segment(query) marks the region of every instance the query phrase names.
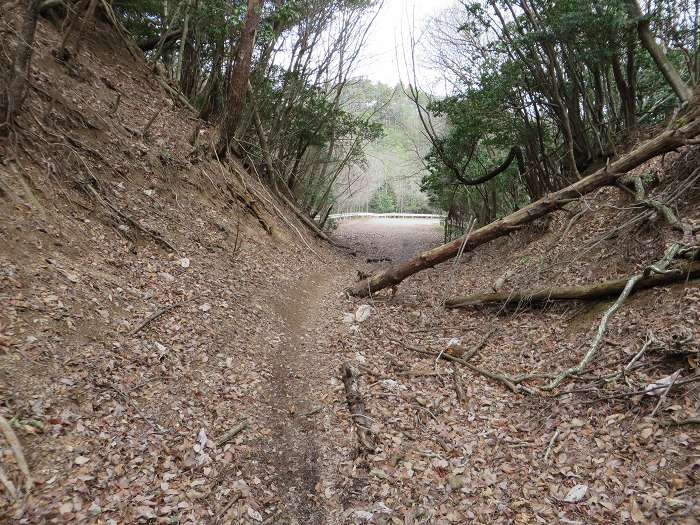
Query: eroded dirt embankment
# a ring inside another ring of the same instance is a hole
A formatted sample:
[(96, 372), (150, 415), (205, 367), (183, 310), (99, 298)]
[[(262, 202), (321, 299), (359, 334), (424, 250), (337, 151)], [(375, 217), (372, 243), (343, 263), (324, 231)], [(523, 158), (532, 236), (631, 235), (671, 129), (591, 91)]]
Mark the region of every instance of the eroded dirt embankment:
[[(346, 439), (335, 416), (335, 381), (338, 365), (323, 336), (342, 326), (342, 282), (328, 277), (351, 273), (342, 257), (314, 239), (287, 209), (235, 160), (225, 166), (209, 160), (201, 144), (189, 144), (195, 123), (188, 111), (172, 104), (144, 63), (133, 59), (107, 25), (100, 22), (69, 69), (58, 64), (52, 54), (61, 37), (47, 20), (40, 21), (29, 95), (15, 135), (0, 143), (0, 409), (18, 436), (35, 484), (29, 498), (14, 498), (4, 484), (0, 488), (0, 521), (76, 523), (223, 523), (268, 520), (328, 523), (325, 501), (335, 497), (333, 473), (339, 469), (327, 452), (335, 441)], [(6, 441), (2, 441), (2, 468), (15, 487), (24, 486), (24, 478)], [(220, 438), (245, 422), (249, 426), (224, 444)], [(157, 109), (158, 116), (145, 136), (141, 133)], [(328, 323), (313, 318), (319, 307)], [(206, 142), (210, 130), (205, 128), (199, 138)]]

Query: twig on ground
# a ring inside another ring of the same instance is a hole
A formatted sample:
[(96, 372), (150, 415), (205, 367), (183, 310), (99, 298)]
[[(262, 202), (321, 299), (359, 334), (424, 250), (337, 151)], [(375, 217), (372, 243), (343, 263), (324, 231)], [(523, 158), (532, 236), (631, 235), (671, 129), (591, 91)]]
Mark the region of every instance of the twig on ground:
[(557, 387), (567, 378), (576, 375), (580, 375), (587, 367), (594, 358), (604, 339), (604, 336), (610, 319), (614, 314), (623, 304), (632, 291), (636, 283), (645, 277), (650, 272), (660, 273), (664, 272), (681, 247), (679, 244), (675, 243), (669, 247), (661, 260), (656, 263), (649, 266), (639, 273), (631, 277), (620, 295), (616, 301), (606, 312), (603, 316), (599, 325), (596, 335), (587, 352), (577, 365), (568, 369), (561, 373), (552, 381), (548, 384), (542, 387), (543, 390), (551, 390)]
[(166, 434), (166, 429), (156, 422), (155, 422), (141, 410), (139, 406), (133, 401), (129, 395), (113, 385), (107, 383), (95, 382), (96, 386), (115, 392), (119, 397), (133, 408), (136, 413), (154, 429), (158, 434)]
[(323, 406), (319, 406), (305, 413), (299, 415), (302, 417), (309, 417), (318, 413), (322, 411), (323, 410)]
[(458, 403), (462, 403), (465, 397), (462, 385), (461, 375), (459, 369), (456, 365), (453, 365), (453, 377), (456, 396)]
[(348, 409), (351, 413), (356, 430), (358, 441), (362, 450), (371, 452), (375, 450), (375, 441), (371, 429), (363, 424), (358, 419), (365, 419), (373, 421), (366, 413), (363, 401), (359, 389), (359, 370), (352, 364), (347, 362), (341, 368), (343, 381), (345, 386)]
[(700, 424), (700, 417), (694, 417), (681, 420), (670, 420), (661, 422), (662, 425), (667, 426), (678, 426), (689, 425)]
[(217, 447), (221, 447), (227, 443), (243, 431), (249, 427), (247, 420), (243, 420), (228, 431), (216, 439), (216, 443)]
[(223, 518), (224, 518), (231, 508), (235, 504), (241, 499), (241, 493), (235, 493), (220, 512), (217, 517), (215, 522), (216, 524), (220, 523)]
[[(498, 372), (492, 372), (475, 366), (463, 359), (455, 357), (445, 353), (443, 353), (443, 358), (463, 365), (473, 372), (477, 373), (504, 385), (507, 388), (514, 393), (522, 393), (533, 394), (533, 391), (528, 388), (518, 384), (514, 383), (512, 379)], [(392, 341), (400, 345), (409, 350), (425, 355), (432, 356), (430, 357), (437, 355), (433, 352), (420, 349), (407, 344), (395, 339), (389, 339)]]
[(133, 336), (143, 329), (150, 323), (164, 314), (178, 307), (188, 303), (192, 301), (191, 299), (165, 307), (151, 315), (129, 333), (129, 336)]
[(547, 461), (548, 458), (559, 435), (560, 435), (560, 431), (561, 430), (557, 429), (550, 440), (544, 456), (544, 460)]

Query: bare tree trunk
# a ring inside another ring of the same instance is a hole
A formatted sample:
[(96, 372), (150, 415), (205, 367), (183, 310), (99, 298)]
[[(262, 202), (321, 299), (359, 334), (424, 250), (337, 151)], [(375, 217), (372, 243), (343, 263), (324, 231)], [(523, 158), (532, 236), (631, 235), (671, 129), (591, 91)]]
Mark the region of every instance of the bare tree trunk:
[(221, 125), (219, 142), (216, 149), (219, 158), (225, 157), (230, 143), (234, 136), (242, 115), (248, 84), (251, 63), (256, 34), (261, 15), (262, 0), (248, 0), (248, 9), (244, 26), (240, 39), (236, 47), (236, 59), (231, 74), (228, 99), (224, 120)]
[[(686, 116), (691, 122), (679, 129), (670, 129), (647, 141), (609, 165), (580, 180), (533, 203), (512, 214), (472, 232), (469, 236), (465, 249), (469, 250), (514, 231), (538, 218), (558, 209), (567, 203), (574, 201), (598, 188), (612, 184), (629, 171), (650, 159), (681, 147), (700, 134), (700, 117), (696, 107), (694, 114)], [(393, 266), (384, 271), (357, 283), (346, 291), (354, 296), (366, 296), (381, 289), (398, 284), (410, 275), (448, 260), (457, 254), (463, 242), (463, 238), (459, 238), (449, 243), (420, 254), (401, 264)]]
[(0, 130), (12, 126), (20, 110), (26, 96), (26, 88), (29, 74), (35, 34), (41, 0), (32, 0), (27, 3), (26, 10), (22, 19), (20, 33), (10, 78), (5, 95), (4, 107), (0, 107)]
[(654, 36), (651, 32), (649, 19), (643, 15), (637, 0), (626, 0), (625, 2), (629, 14), (632, 19), (637, 22), (637, 28), (641, 42), (650, 54), (664, 77), (682, 103), (687, 103), (692, 97), (692, 90), (686, 85), (673, 65), (663, 51), (656, 42)]
[(181, 82), (182, 69), (185, 58), (185, 50), (187, 43), (189, 26), (190, 10), (190, 0), (185, 0), (185, 11), (183, 28), (180, 40), (179, 56), (177, 61), (175, 75), (174, 79), (176, 83), (180, 84)]
[(224, 43), (223, 38), (217, 41), (216, 48), (212, 64), (211, 72), (203, 90), (203, 100), (199, 114), (199, 118), (206, 121), (210, 120), (215, 111), (217, 106), (216, 101), (220, 87), (221, 81), (221, 69), (223, 64), (224, 54)]
[[(629, 134), (633, 133), (637, 126), (636, 103), (636, 95), (633, 83), (634, 79), (632, 78), (625, 79), (623, 74), (619, 56), (615, 53), (612, 59), (612, 67), (613, 75), (620, 97), (623, 111), (623, 115), (626, 131)], [(633, 56), (628, 51), (628, 71), (630, 70), (629, 61), (633, 60)]]

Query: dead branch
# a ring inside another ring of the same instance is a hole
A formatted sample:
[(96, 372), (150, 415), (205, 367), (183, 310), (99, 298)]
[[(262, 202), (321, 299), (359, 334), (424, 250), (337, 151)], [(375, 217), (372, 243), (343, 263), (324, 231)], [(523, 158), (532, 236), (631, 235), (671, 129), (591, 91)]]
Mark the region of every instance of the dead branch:
[(453, 377), (454, 385), (456, 396), (458, 403), (462, 404), (465, 398), (463, 389), (462, 384), (461, 375), (458, 367), (455, 364), (453, 367)]
[(348, 408), (352, 416), (361, 450), (371, 452), (375, 450), (375, 440), (371, 430), (366, 424), (372, 420), (366, 413), (363, 400), (359, 388), (359, 371), (353, 364), (346, 362), (341, 368), (343, 380), (345, 386)]
[(218, 438), (216, 439), (216, 443), (217, 447), (221, 447), (227, 443), (243, 431), (249, 427), (248, 422), (244, 420), (236, 425), (228, 431), (223, 434)]
[(662, 215), (667, 222), (675, 229), (681, 231), (686, 239), (692, 239), (693, 233), (700, 229), (700, 227), (695, 227), (680, 220), (669, 206), (659, 200), (647, 197), (643, 182), (640, 176), (632, 177), (632, 183), (634, 187), (636, 201), (640, 204), (653, 209)]
[(189, 303), (193, 299), (190, 299), (185, 301), (168, 306), (161, 309), (151, 315), (129, 333), (129, 336), (133, 336), (143, 329), (150, 323), (161, 316), (170, 311), (185, 304)]
[[(532, 394), (532, 391), (526, 387), (515, 383), (512, 379), (503, 374), (496, 372), (492, 372), (475, 366), (463, 359), (455, 357), (449, 354), (442, 352), (442, 358), (461, 364), (466, 367), (471, 371), (484, 376), (498, 383), (502, 384), (507, 388), (514, 393), (525, 393)], [(420, 354), (433, 357), (437, 357), (435, 353), (412, 346), (395, 339), (389, 339), (407, 349)]]
[(115, 386), (98, 380), (94, 384), (101, 388), (113, 391), (126, 403), (130, 405), (138, 415), (152, 427), (154, 431), (160, 434), (165, 434), (167, 430), (158, 423), (153, 421), (148, 415), (144, 413), (141, 409), (133, 400), (130, 396)]
[(24, 484), (26, 493), (30, 493), (34, 486), (34, 482), (24, 455), (21, 445), (17, 436), (8, 421), (0, 414), (0, 428), (9, 444), (16, 459), (17, 465), (20, 470), (25, 477), (25, 482)]
[(677, 421), (675, 420), (671, 420), (660, 423), (665, 426), (674, 426), (693, 425), (700, 424), (700, 418), (695, 417), (693, 418), (689, 418), (682, 420)]
[[(544, 303), (557, 300), (596, 300), (616, 295), (622, 292), (631, 277), (619, 278), (591, 285), (567, 287), (552, 287), (533, 290), (477, 294), (451, 299), (445, 303), (446, 308), (458, 308), (472, 306), (478, 306), (495, 303), (506, 305), (517, 305), (537, 303)], [(700, 263), (689, 263), (667, 273), (645, 275), (636, 283), (631, 294), (646, 289), (700, 277)]]
[(542, 388), (545, 390), (551, 390), (559, 386), (565, 379), (574, 375), (580, 375), (586, 368), (594, 358), (604, 338), (609, 320), (622, 305), (629, 296), (636, 284), (651, 272), (662, 274), (666, 271), (666, 269), (680, 249), (680, 244), (674, 243), (668, 249), (661, 260), (655, 264), (650, 265), (641, 272), (631, 277), (628, 281), (619, 297), (616, 301), (606, 312), (603, 316), (600, 323), (595, 337), (588, 351), (577, 365), (566, 370), (560, 374), (551, 382)]
[(558, 429), (557, 429), (550, 440), (544, 456), (544, 461), (548, 461), (547, 460), (556, 441), (560, 434), (560, 430)]
[(14, 485), (0, 465), (0, 480), (6, 489), (12, 499), (17, 497), (17, 493), (16, 489)]

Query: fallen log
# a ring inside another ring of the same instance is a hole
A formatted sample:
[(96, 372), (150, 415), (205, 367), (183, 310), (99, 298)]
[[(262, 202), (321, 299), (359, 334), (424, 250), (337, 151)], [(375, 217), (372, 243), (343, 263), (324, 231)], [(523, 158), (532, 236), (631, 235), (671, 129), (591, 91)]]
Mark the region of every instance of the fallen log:
[[(650, 159), (677, 149), (692, 142), (700, 133), (700, 113), (696, 104), (691, 112), (678, 121), (688, 123), (681, 127), (668, 129), (655, 137), (643, 143), (617, 160), (565, 188), (547, 195), (541, 199), (501, 219), (473, 231), (468, 236), (464, 250), (471, 250), (494, 239), (504, 236), (537, 219), (561, 208), (566, 204), (577, 200), (582, 196), (602, 187), (612, 185), (622, 176)], [(363, 297), (388, 287), (397, 285), (409, 276), (448, 260), (457, 255), (464, 240), (461, 236), (451, 242), (422, 253), (400, 264), (394, 265), (366, 280), (357, 283), (345, 290), (351, 295)]]
[[(622, 292), (630, 277), (624, 277), (590, 285), (565, 287), (553, 287), (534, 290), (477, 294), (450, 299), (445, 304), (446, 308), (459, 308), (471, 306), (478, 306), (496, 303), (504, 305), (516, 305), (532, 303), (540, 303), (559, 300), (595, 300), (618, 295)], [(667, 273), (648, 275), (636, 283), (633, 293), (645, 289), (674, 283), (700, 277), (700, 262), (684, 264), (684, 265)]]
[(352, 416), (359, 443), (361, 449), (371, 452), (376, 448), (373, 434), (370, 428), (372, 419), (366, 413), (363, 400), (359, 390), (359, 371), (355, 366), (348, 362), (342, 366), (343, 382), (345, 386), (348, 408)]

